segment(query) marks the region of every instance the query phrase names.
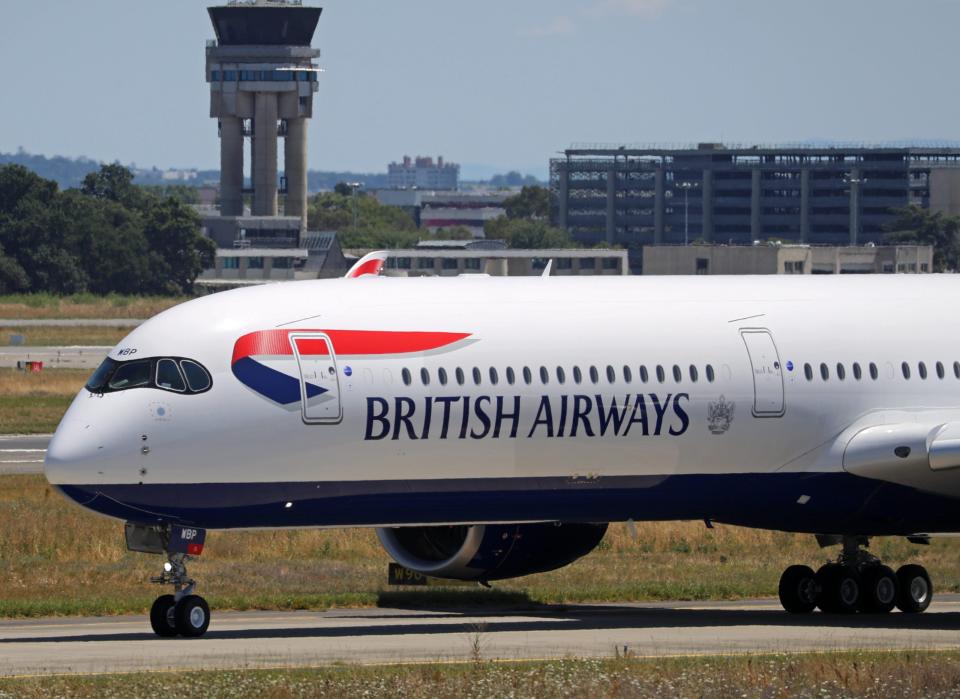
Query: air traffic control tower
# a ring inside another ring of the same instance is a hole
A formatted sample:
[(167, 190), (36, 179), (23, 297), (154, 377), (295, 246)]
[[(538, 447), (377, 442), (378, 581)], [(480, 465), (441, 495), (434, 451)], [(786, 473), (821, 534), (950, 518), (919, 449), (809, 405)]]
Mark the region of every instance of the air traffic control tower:
[[(284, 217), (299, 217), (301, 231), (305, 229), (307, 209), (307, 120), (312, 117), (314, 93), (318, 90), (318, 68), (313, 61), (321, 52), (310, 45), (323, 9), (303, 6), (299, 0), (234, 0), (226, 5), (207, 8), (217, 39), (208, 43), (206, 54), (206, 75), (210, 88), (210, 117), (218, 119), (221, 147), (220, 216), (241, 218), (244, 214), (243, 194), (252, 194), (252, 217), (278, 217), (278, 194), (285, 194)], [(244, 188), (245, 137), (250, 139), (250, 159), (251, 187)], [(278, 140), (282, 136), (284, 143), (284, 178), (278, 182)]]

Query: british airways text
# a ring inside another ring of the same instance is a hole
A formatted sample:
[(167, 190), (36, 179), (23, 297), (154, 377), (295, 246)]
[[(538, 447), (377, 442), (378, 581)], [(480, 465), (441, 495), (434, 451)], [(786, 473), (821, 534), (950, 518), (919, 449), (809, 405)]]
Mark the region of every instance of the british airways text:
[(367, 397), (365, 440), (485, 439), (546, 437), (553, 438), (575, 437), (679, 436), (687, 431), (691, 421), (683, 403), (690, 401), (687, 393), (659, 395), (651, 394), (625, 394), (623, 398), (580, 394), (533, 398), (517, 396), (436, 396), (417, 399), (399, 396), (394, 398)]

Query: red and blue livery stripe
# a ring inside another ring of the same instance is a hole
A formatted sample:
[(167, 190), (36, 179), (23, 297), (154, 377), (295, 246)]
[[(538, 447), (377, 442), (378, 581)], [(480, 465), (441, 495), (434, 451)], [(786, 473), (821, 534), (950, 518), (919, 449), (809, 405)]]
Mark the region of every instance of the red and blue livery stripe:
[[(273, 329), (253, 332), (240, 337), (235, 343), (231, 365), (232, 373), (244, 385), (277, 404), (289, 406), (301, 400), (300, 382), (291, 335), (321, 333), (330, 339), (329, 344), (325, 338), (317, 337), (297, 338), (297, 348), (301, 356), (324, 357), (331, 355), (331, 343), (337, 357), (367, 358), (420, 353), (444, 348), (470, 337), (470, 333), (300, 329)], [(308, 399), (323, 393), (327, 390), (307, 382), (306, 387)], [(290, 373), (276, 368), (277, 366), (288, 367)]]

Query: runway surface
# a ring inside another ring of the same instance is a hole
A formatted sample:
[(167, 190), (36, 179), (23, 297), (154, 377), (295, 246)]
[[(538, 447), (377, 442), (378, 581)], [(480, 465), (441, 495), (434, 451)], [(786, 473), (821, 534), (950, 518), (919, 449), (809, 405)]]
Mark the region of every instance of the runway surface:
[(82, 346), (60, 347), (28, 346), (2, 346), (0, 350), (0, 368), (15, 368), (18, 361), (42, 361), (45, 368), (59, 368), (94, 369), (102, 362), (112, 348), (104, 346)]
[(157, 639), (145, 617), (59, 619), (0, 621), (0, 675), (118, 672), (143, 670), (248, 668), (323, 665), (337, 662), (370, 663), (429, 661), (470, 661), (477, 655), (484, 659), (538, 659), (568, 657), (613, 657), (616, 652), (645, 656), (857, 649), (960, 649), (960, 595), (942, 595), (925, 614), (831, 616), (817, 613), (805, 616), (788, 615), (772, 600), (742, 602), (584, 605), (519, 612), (463, 612), (390, 609), (338, 610), (326, 612), (214, 612), (209, 633), (202, 639)]
[(37, 474), (43, 472), (43, 462), (51, 435), (0, 435), (0, 475), (17, 474)]

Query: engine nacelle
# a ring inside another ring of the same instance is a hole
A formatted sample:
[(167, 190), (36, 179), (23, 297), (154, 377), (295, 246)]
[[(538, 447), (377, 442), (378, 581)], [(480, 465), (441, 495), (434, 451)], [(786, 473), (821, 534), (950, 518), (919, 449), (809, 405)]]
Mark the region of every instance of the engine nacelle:
[(489, 581), (516, 577), (553, 570), (565, 566), (592, 551), (601, 541), (607, 529), (608, 524), (570, 523), (535, 523), (531, 524), (431, 526), (377, 529), (379, 539), (389, 555), (406, 568), (426, 575), (448, 579)]

